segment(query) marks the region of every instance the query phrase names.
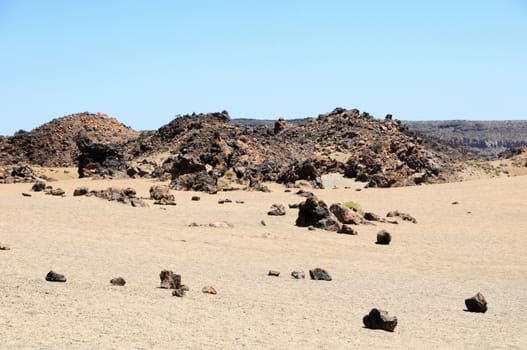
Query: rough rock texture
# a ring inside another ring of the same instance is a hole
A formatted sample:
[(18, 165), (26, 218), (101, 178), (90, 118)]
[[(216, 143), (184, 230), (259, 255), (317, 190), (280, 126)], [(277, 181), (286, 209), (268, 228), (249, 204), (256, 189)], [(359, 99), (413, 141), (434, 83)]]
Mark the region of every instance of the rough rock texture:
[(271, 206), (271, 210), (267, 213), (269, 216), (282, 216), (286, 214), (286, 213), (284, 205), (280, 204), (274, 204)]
[(55, 282), (66, 282), (67, 279), (66, 278), (64, 275), (57, 273), (52, 270), (48, 272), (45, 278), (46, 281)]
[(75, 189), (73, 193), (73, 196), (83, 196), (87, 194), (88, 194), (89, 190), (87, 187), (82, 186)]
[(472, 312), (485, 313), (487, 310), (487, 303), (485, 297), (479, 292), (474, 296), (465, 300), (465, 304), (467, 308), (468, 311)]
[(164, 185), (155, 185), (151, 186), (149, 191), (150, 195), (150, 198), (156, 200), (163, 200), (163, 199), (167, 201), (173, 202), (175, 199), (174, 195), (170, 193), (170, 190), (168, 186)]
[(202, 293), (206, 294), (210, 294), (215, 295), (217, 294), (217, 290), (212, 286), (204, 286), (202, 289)]
[(42, 180), (38, 180), (33, 184), (32, 189), (32, 191), (36, 192), (40, 192), (44, 190), (46, 187), (46, 182)]
[(380, 329), (388, 331), (393, 332), (397, 325), (397, 316), (389, 316), (387, 311), (373, 308), (369, 313), (363, 317), (363, 323), (366, 328), (375, 329)]
[(357, 235), (358, 233), (354, 228), (347, 224), (343, 224), (339, 230), (336, 232), (340, 234)]
[(296, 271), (292, 271), (291, 274), (292, 278), (297, 279), (303, 279), (305, 278), (305, 274), (304, 271), (300, 270), (294, 270)]
[(377, 233), (377, 239), (376, 243), (382, 245), (389, 245), (391, 241), (392, 238), (390, 233), (389, 232), (385, 230), (382, 230)]
[(309, 270), (310, 276), (312, 280), (320, 280), (331, 281), (332, 279), (328, 272), (325, 270), (321, 268), (314, 268), (316, 269)]
[(360, 225), (364, 222), (364, 218), (360, 213), (353, 210), (341, 204), (333, 204), (330, 206), (330, 210), (336, 217), (341, 223), (346, 224)]
[(136, 198), (136, 191), (132, 188), (118, 189), (112, 188), (108, 188), (104, 190), (93, 190), (88, 193), (89, 196), (94, 196), (98, 198), (105, 199), (109, 201), (116, 201), (123, 204), (130, 205), (134, 207), (146, 207), (147, 205), (142, 199)]
[(175, 274), (174, 275), (173, 271), (167, 270), (162, 270), (160, 273), (160, 288), (171, 289), (177, 289), (181, 288), (181, 275)]
[(13, 164), (22, 162), (49, 167), (64, 167), (76, 165), (76, 160), (80, 153), (75, 141), (77, 135), (84, 133), (97, 143), (105, 144), (122, 143), (138, 137), (139, 133), (102, 113), (93, 114), (84, 112), (55, 119), (29, 132), (19, 131), (13, 136), (0, 138), (0, 164)]
[(296, 225), (302, 227), (307, 227), (312, 226), (331, 231), (338, 231), (341, 226), (336, 217), (331, 213), (326, 204), (326, 203), (314, 196), (309, 196), (299, 207), (298, 217), (296, 221)]
[(128, 168), (122, 148), (118, 145), (114, 144), (105, 144), (96, 142), (86, 134), (81, 134), (75, 138), (75, 140), (80, 153), (77, 158), (78, 166), (78, 173), (80, 178), (96, 175), (103, 176), (116, 176), (120, 174), (124, 176), (127, 168)]
[(35, 182), (38, 179), (33, 170), (29, 165), (25, 164), (18, 164), (16, 165), (7, 165), (3, 167), (0, 167), (0, 184), (25, 183)]

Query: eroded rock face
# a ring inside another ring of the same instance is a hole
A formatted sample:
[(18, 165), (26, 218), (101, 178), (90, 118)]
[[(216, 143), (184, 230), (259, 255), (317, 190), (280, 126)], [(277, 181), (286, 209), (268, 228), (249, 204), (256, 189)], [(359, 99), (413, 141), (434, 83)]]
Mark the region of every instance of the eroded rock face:
[(181, 275), (175, 274), (170, 270), (162, 270), (160, 273), (160, 288), (171, 289), (179, 289), (181, 286)]
[(78, 165), (78, 173), (80, 178), (96, 175), (103, 176), (115, 176), (121, 173), (124, 175), (128, 167), (126, 163), (124, 151), (117, 145), (98, 143), (85, 134), (80, 134), (75, 140), (80, 153), (77, 159)]
[(393, 332), (397, 325), (397, 317), (388, 315), (387, 311), (374, 308), (368, 314), (363, 317), (363, 323), (366, 328), (375, 329), (380, 329), (388, 331)]
[(312, 226), (326, 230), (338, 232), (341, 226), (336, 217), (331, 213), (326, 204), (326, 203), (320, 200), (315, 196), (309, 196), (299, 207), (299, 213), (296, 221), (296, 225), (302, 227), (307, 227)]
[(485, 297), (479, 292), (474, 296), (465, 300), (465, 304), (467, 308), (467, 310), (471, 312), (484, 313), (487, 311), (487, 303)]
[(269, 216), (282, 216), (286, 214), (286, 213), (284, 205), (280, 204), (274, 204), (271, 206), (271, 210), (267, 213)]

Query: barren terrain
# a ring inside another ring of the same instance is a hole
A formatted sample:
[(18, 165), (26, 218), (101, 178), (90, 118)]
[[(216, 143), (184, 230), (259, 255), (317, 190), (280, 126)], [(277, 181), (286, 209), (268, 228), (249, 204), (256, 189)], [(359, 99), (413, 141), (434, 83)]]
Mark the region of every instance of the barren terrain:
[[(177, 205), (165, 207), (136, 208), (95, 198), (72, 197), (73, 189), (82, 185), (95, 189), (132, 186), (145, 198), (153, 181), (144, 179), (110, 180), (74, 179), (67, 173), (51, 185), (66, 189), (66, 198), (30, 192), (31, 184), (1, 185), (0, 190), (0, 242), (9, 245), (12, 250), (0, 251), (0, 329), (2, 349), (158, 349), (162, 348), (267, 349), (346, 349), (351, 348), (440, 349), (524, 348), (527, 338), (524, 327), (527, 322), (527, 201), (525, 176), (387, 189), (369, 188), (355, 191), (364, 185), (339, 178), (326, 178), (327, 189), (313, 191), (328, 204), (353, 200), (365, 209), (383, 215), (396, 208), (417, 217), (418, 223), (380, 224), (373, 226), (357, 226), (358, 236), (349, 236), (321, 230), (312, 231), (294, 226), (298, 209), (288, 209), (285, 217), (266, 216), (271, 203), (299, 203), (303, 198), (273, 183), (271, 193), (236, 191), (213, 195), (191, 192), (175, 192)], [(399, 323), (394, 333), (363, 328), (362, 317), (373, 307), (383, 308), (398, 317)], [(159, 271), (168, 269), (180, 274), (190, 290), (184, 298), (172, 297), (171, 291), (159, 288)], [(308, 269), (323, 267), (334, 277), (332, 281), (293, 280), (289, 275), (293, 269)], [(490, 305), (486, 314), (465, 313), (464, 300), (480, 290)], [(394, 238), (389, 246), (375, 245), (375, 234), (383, 228), (391, 232)], [(44, 277), (50, 269), (66, 275), (69, 280), (65, 284), (45, 282)], [(217, 221), (233, 223), (233, 228), (189, 227), (191, 223), (205, 224)], [(127, 282), (125, 287), (110, 286), (109, 279), (123, 276)], [(212, 284), (218, 291), (217, 295), (202, 294), (201, 287)], [(266, 276), (269, 269), (281, 271), (279, 278)], [(217, 204), (223, 198), (233, 199), (233, 203)], [(192, 195), (199, 195), (202, 201), (191, 201)], [(22, 197), (21, 192), (31, 193), (33, 197)]]

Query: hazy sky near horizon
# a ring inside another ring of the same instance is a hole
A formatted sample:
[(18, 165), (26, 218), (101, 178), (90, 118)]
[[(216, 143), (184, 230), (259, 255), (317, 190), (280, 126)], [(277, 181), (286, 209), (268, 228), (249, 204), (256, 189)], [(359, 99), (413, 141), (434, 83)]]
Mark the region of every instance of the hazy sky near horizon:
[(155, 129), (169, 122), (177, 114), (228, 110), (232, 118), (299, 118), (325, 113), (336, 107), (357, 108), (380, 118), (389, 113), (402, 120), (453, 119), (527, 119), (527, 0), (359, 1), (347, 0), (185, 1), (138, 1), (0, 0), (0, 38), (1, 56), (0, 103), (2, 107), (0, 134), (9, 135), (20, 129), (30, 130), (54, 118), (82, 111), (104, 112), (137, 130)]

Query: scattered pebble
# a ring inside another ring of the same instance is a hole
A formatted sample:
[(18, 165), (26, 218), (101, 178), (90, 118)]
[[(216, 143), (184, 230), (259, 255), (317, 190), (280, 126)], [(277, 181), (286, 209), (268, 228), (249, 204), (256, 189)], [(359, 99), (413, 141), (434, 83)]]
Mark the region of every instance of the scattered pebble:
[(268, 275), (269, 276), (273, 276), (278, 277), (280, 274), (280, 272), (275, 270), (269, 270)]
[(127, 283), (126, 282), (123, 277), (118, 277), (110, 280), (110, 283), (113, 285), (119, 286), (123, 286)]
[(55, 282), (66, 282), (67, 279), (66, 278), (64, 275), (57, 273), (52, 270), (50, 271), (49, 271), (45, 278), (46, 281)]
[(397, 316), (389, 316), (387, 311), (373, 308), (369, 313), (363, 317), (363, 323), (366, 328), (373, 329), (380, 329), (388, 331), (393, 332), (397, 325)]
[(291, 276), (295, 279), (304, 279), (305, 277), (305, 275), (304, 271), (300, 270), (296, 270), (291, 272)]
[(206, 286), (202, 288), (202, 293), (215, 295), (217, 294), (217, 290), (212, 286)]
[(388, 231), (384, 230), (382, 230), (377, 233), (377, 239), (376, 243), (382, 245), (389, 245), (391, 241), (391, 235)]

